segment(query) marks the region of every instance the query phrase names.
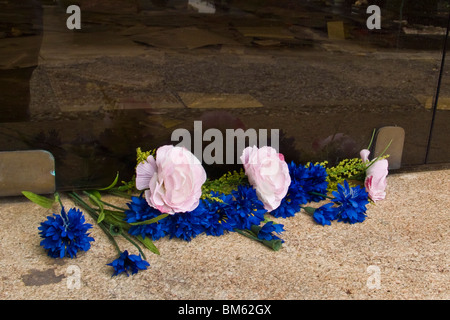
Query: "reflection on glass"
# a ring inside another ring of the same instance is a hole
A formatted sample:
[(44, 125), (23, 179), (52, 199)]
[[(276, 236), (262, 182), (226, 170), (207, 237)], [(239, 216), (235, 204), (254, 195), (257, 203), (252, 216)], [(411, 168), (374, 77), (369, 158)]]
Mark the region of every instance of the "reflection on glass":
[[(374, 128), (398, 125), (406, 130), (402, 162), (404, 166), (423, 164), (432, 113), (431, 102), (435, 94), (448, 15), (448, 1), (431, 1), (421, 2), (401, 0), (369, 1), (299, 1), (235, 0), (231, 1), (181, 0), (111, 0), (2, 1), (0, 13), (0, 100), (0, 150), (46, 149), (55, 155), (58, 188), (82, 187), (107, 184), (119, 169), (125, 180), (133, 174), (136, 148), (150, 149), (173, 142), (170, 135), (178, 128), (194, 130), (194, 121), (202, 121), (204, 129), (280, 129), (279, 146), (286, 159), (304, 162), (328, 160), (333, 163), (347, 157), (358, 156), (359, 150), (367, 146)], [(68, 30), (66, 7), (72, 3), (81, 7), (81, 30)], [(368, 29), (368, 4), (380, 7), (380, 29)], [(433, 141), (438, 151), (444, 141), (446, 116), (439, 114), (437, 119), (442, 122)], [(214, 164), (207, 167), (209, 175), (217, 175), (231, 168)], [(444, 102), (449, 86), (442, 84)], [(449, 161), (449, 156), (442, 154), (438, 161)]]
[(445, 49), (443, 55), (439, 77), (436, 90), (436, 94), (429, 104), (428, 107), (433, 114), (430, 126), (429, 138), (426, 153), (425, 162), (433, 164), (440, 163), (447, 163), (450, 156), (450, 152), (448, 146), (450, 142), (450, 134), (449, 130), (450, 118), (450, 84), (448, 74), (448, 69), (446, 61), (448, 60), (448, 42), (449, 44), (448, 34), (450, 27), (450, 17), (449, 19), (444, 43)]
[(189, 6), (190, 6), (196, 9), (200, 13), (206, 13), (211, 14), (215, 13), (216, 10), (214, 4), (209, 2), (210, 1), (196, 0), (189, 0), (188, 2)]

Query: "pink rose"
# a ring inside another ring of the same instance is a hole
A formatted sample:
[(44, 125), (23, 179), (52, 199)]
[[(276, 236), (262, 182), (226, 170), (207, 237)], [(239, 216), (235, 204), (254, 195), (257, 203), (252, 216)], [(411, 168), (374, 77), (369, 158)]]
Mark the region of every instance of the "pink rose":
[(202, 191), (202, 186), (206, 179), (206, 173), (200, 162), (191, 152), (184, 148), (170, 145), (159, 147), (156, 153), (156, 160), (151, 156), (148, 157), (146, 162), (138, 164), (136, 170), (136, 188), (139, 190), (145, 190), (145, 196), (149, 205), (157, 209), (163, 213), (173, 214), (179, 212), (185, 212), (194, 210), (198, 206)]
[(375, 160), (369, 161), (370, 150), (364, 149), (360, 151), (361, 160), (366, 163), (366, 167), (368, 167), (366, 171), (365, 188), (368, 193), (370, 198), (374, 201), (382, 200), (385, 198), (386, 194), (385, 190), (387, 186), (388, 164), (388, 160), (386, 159)]
[(276, 151), (274, 148), (265, 146), (258, 149), (256, 146), (245, 148), (241, 157), (240, 158), (243, 164), (247, 176), (250, 183), (256, 190), (258, 197), (263, 203), (266, 210), (271, 211), (277, 208), (280, 204), (282, 200), (286, 195), (291, 182), (288, 166), (284, 160), (284, 156)]

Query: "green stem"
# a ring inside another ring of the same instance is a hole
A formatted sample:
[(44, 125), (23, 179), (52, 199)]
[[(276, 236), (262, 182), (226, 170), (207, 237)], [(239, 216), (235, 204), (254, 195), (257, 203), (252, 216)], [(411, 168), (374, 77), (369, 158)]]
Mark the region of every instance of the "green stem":
[(78, 194), (74, 192), (70, 192), (68, 195), (72, 198), (74, 202), (82, 207), (83, 207), (94, 220), (97, 221), (98, 217), (98, 216), (93, 208), (92, 208), (83, 200), (81, 198)]
[(389, 143), (379, 156), (372, 160), (369, 165), (365, 168), (366, 170), (370, 167), (381, 157), (382, 157), (387, 150), (390, 146), (391, 145), (393, 140), (391, 139)]
[[(97, 221), (98, 217), (98, 215), (96, 214), (94, 209), (92, 208), (84, 201), (81, 198), (78, 194), (74, 192), (70, 192), (68, 195), (72, 198), (74, 202), (82, 207), (83, 207), (94, 220)], [(109, 239), (113, 244), (120, 255), (121, 251), (117, 243), (114, 238), (110, 233), (108, 229), (102, 221), (101, 223), (97, 223), (98, 226), (102, 229)]]
[(104, 232), (112, 243), (118, 252), (119, 256), (122, 252), (120, 248), (114, 238), (103, 223), (103, 222), (97, 225), (101, 226), (100, 227)]
[(105, 205), (121, 211), (125, 211), (129, 209), (125, 209), (114, 205), (106, 202), (100, 199), (99, 201)]
[(367, 148), (369, 151), (371, 147), (371, 145), (372, 145), (376, 130), (377, 129), (374, 129), (372, 135), (370, 142)]
[(234, 231), (238, 232), (240, 234), (245, 236), (249, 238), (257, 241), (262, 242), (262, 240), (258, 238), (250, 231), (248, 230), (245, 231), (240, 229), (234, 229)]
[(128, 223), (133, 226), (140, 225), (146, 225), (150, 224), (155, 223), (160, 220), (168, 216), (170, 214), (161, 214), (156, 217), (151, 219), (139, 222), (132, 223)]
[(113, 195), (130, 200), (131, 199), (131, 195), (125, 192), (120, 191), (115, 189), (110, 189), (106, 191), (106, 192), (112, 195)]
[(56, 200), (57, 199), (62, 209), (63, 207), (63, 206), (60, 196), (58, 192), (55, 192), (54, 196)]
[(391, 139), (387, 146), (386, 147), (382, 152), (377, 158), (382, 157), (387, 150), (390, 146), (391, 145), (393, 140)]
[(147, 260), (145, 255), (137, 243), (135, 242), (123, 232), (121, 232), (121, 235), (127, 240), (135, 246), (139, 251), (142, 256), (143, 256), (144, 260)]
[(282, 244), (282, 243), (281, 239), (274, 239), (269, 241), (260, 239), (253, 232), (249, 230), (234, 229), (234, 231), (235, 231), (242, 235), (259, 242), (275, 251), (277, 251), (281, 248)]
[(334, 199), (334, 198), (327, 195), (316, 192), (310, 191), (312, 192), (308, 192), (309, 194), (314, 195), (320, 196), (330, 199)]

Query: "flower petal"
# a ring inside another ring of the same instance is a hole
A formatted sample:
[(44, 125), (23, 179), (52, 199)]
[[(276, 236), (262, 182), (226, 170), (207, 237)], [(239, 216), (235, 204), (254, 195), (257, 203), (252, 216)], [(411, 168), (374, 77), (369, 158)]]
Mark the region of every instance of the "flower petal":
[(139, 190), (144, 190), (149, 188), (149, 184), (151, 179), (155, 173), (157, 168), (156, 169), (156, 164), (155, 160), (153, 156), (149, 156), (146, 162), (140, 163), (137, 165), (136, 170), (136, 188)]
[(365, 163), (369, 161), (369, 159), (370, 151), (366, 149), (364, 149), (360, 151), (360, 156), (363, 162)]

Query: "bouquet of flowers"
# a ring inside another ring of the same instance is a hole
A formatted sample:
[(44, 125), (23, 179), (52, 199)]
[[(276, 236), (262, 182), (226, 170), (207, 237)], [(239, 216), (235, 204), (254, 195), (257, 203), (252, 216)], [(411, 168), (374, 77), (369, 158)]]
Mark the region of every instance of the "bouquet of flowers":
[[(137, 148), (136, 174), (131, 182), (117, 186), (119, 174), (110, 186), (95, 190), (67, 193), (75, 204), (89, 214), (112, 242), (118, 253), (118, 258), (108, 264), (114, 268), (113, 276), (123, 273), (132, 274), (150, 267), (141, 245), (156, 254), (160, 254), (154, 242), (164, 237), (176, 238), (189, 242), (198, 235), (219, 236), (229, 232), (236, 232), (260, 243), (276, 251), (281, 249), (284, 242), (280, 237), (285, 228), (282, 224), (274, 222), (271, 218), (289, 218), (302, 211), (311, 215), (315, 222), (324, 226), (334, 221), (353, 224), (364, 222), (368, 203), (384, 199), (388, 172), (388, 163), (385, 155), (369, 160), (370, 153), (367, 148), (360, 152), (361, 159), (347, 159), (333, 167), (327, 167), (327, 162), (303, 165), (285, 161), (283, 155), (271, 147), (246, 147), (241, 157), (243, 168), (239, 171), (229, 172), (218, 179), (209, 180), (201, 163), (190, 151), (182, 147), (166, 145), (155, 150), (144, 152)], [(39, 205), (50, 208), (55, 201), (59, 201), (62, 214), (49, 216), (39, 227), (42, 245), (50, 257), (58, 258), (75, 258), (78, 251), (88, 251), (93, 240), (87, 231), (93, 226), (85, 222), (82, 212), (75, 207), (66, 212), (57, 192), (52, 199), (24, 191), (24, 195)], [(122, 236), (138, 249), (139, 255), (129, 254), (127, 250), (122, 251), (115, 240), (115, 236)], [(122, 207), (105, 202), (101, 196), (106, 193), (126, 198), (126, 204)], [(330, 200), (316, 209), (306, 204)]]

